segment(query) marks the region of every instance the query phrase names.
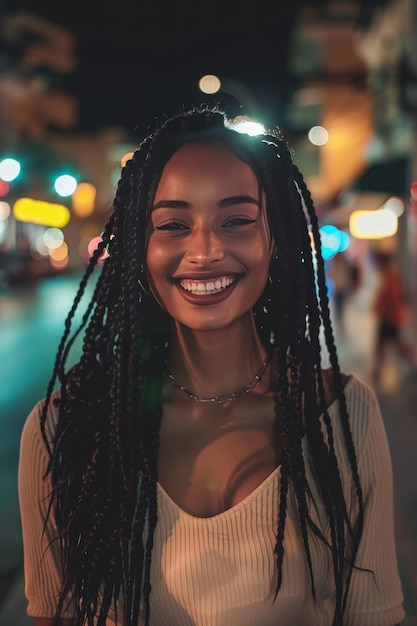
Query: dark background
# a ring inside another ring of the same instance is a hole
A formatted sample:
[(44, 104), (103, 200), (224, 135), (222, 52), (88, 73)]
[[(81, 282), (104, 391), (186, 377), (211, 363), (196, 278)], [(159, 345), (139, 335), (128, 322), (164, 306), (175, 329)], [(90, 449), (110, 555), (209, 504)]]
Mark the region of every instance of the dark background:
[[(119, 124), (131, 129), (142, 119), (175, 109), (180, 105), (204, 101), (219, 102), (230, 115), (245, 114), (255, 117), (267, 125), (285, 125), (285, 111), (297, 80), (287, 66), (295, 22), (301, 8), (307, 5), (319, 10), (327, 4), (325, 0), (290, 0), (229, 2), (216, 0), (209, 3), (187, 0), (172, 2), (129, 0), (96, 3), (74, 0), (66, 4), (59, 2), (9, 0), (0, 4), (4, 15), (21, 11), (29, 11), (71, 31), (76, 38), (77, 69), (65, 75), (58, 75), (45, 68), (48, 80), (77, 97), (79, 105), (78, 131), (93, 131), (105, 126)], [(198, 89), (198, 79), (206, 73), (218, 75), (225, 87), (230, 79), (242, 86), (251, 96), (242, 109), (241, 100), (223, 90), (215, 96), (204, 96)], [(366, 20), (366, 13), (375, 2), (367, 1), (362, 11), (361, 21)], [(26, 42), (20, 41), (20, 51), (8, 50), (13, 54), (20, 54)]]

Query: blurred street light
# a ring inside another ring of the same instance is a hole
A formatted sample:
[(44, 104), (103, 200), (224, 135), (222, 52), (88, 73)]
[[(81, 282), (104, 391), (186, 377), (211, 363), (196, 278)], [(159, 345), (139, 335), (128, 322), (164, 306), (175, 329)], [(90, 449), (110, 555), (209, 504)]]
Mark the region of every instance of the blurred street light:
[(20, 173), (21, 167), (20, 162), (13, 158), (5, 158), (0, 161), (0, 177), (3, 181), (10, 182), (16, 179)]

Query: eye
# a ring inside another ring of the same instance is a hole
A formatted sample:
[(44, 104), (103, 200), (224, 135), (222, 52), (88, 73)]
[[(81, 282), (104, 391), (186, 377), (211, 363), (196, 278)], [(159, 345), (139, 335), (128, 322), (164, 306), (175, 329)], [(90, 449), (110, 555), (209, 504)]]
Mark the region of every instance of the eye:
[(255, 219), (243, 217), (234, 217), (225, 222), (223, 226), (226, 227), (244, 226), (250, 224), (254, 223), (258, 220)]
[(169, 222), (154, 226), (154, 230), (163, 231), (168, 231), (185, 230), (189, 228), (186, 225), (179, 222), (173, 221)]

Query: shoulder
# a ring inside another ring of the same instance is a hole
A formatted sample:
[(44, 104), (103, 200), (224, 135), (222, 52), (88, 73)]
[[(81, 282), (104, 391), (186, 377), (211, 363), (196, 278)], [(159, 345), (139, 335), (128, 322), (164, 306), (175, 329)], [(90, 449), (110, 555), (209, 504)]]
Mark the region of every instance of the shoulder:
[[(328, 369), (322, 369), (321, 373), (327, 405), (330, 406), (334, 401), (336, 397), (336, 393), (335, 389), (333, 372), (330, 368)], [(342, 384), (345, 388), (346, 383), (349, 378), (349, 376), (343, 373), (341, 374), (342, 380)]]
[[(26, 444), (30, 445), (30, 442), (43, 439), (41, 427), (41, 422), (43, 411), (45, 404), (45, 398), (37, 403), (32, 409), (26, 419), (23, 428), (21, 438), (21, 445), (24, 446)], [(52, 441), (56, 430), (56, 426), (58, 419), (58, 413), (57, 402), (59, 401), (60, 393), (59, 391), (55, 391), (52, 395), (47, 409), (44, 430), (49, 445)]]
[[(385, 427), (383, 421), (377, 397), (374, 390), (366, 383), (353, 374), (343, 377), (343, 388), (352, 440), (358, 457), (363, 453), (365, 446), (377, 446), (382, 444), (386, 439)], [(331, 409), (335, 423), (335, 427), (340, 435), (340, 441), (344, 440), (343, 429), (340, 418), (340, 407), (335, 398), (328, 405)]]
[[(353, 374), (349, 374), (341, 373), (343, 391), (348, 405), (358, 401), (361, 405), (366, 406), (376, 401), (376, 397), (374, 391), (369, 385)], [(337, 396), (333, 373), (331, 369), (323, 369), (321, 372), (327, 405), (330, 406), (335, 402)]]
[(39, 401), (33, 408), (26, 419), (21, 435), (18, 468), (18, 487), (20, 506), (25, 515), (35, 515), (33, 507), (38, 507), (42, 501), (46, 503), (46, 497), (50, 490), (48, 482), (44, 479), (47, 473), (50, 457), (48, 445), (50, 449), (56, 425), (56, 409), (53, 401), (58, 397), (54, 394), (49, 405), (44, 426), (42, 424), (43, 407), (45, 406), (45, 400)]

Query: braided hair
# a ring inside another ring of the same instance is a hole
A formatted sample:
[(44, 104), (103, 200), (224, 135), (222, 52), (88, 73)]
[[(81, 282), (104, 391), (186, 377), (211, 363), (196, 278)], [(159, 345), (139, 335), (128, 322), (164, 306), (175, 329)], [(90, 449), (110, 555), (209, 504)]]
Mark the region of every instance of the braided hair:
[[(311, 195), (277, 128), (254, 138), (231, 129), (225, 114), (219, 108), (202, 105), (168, 118), (153, 131), (147, 131), (130, 161), (123, 168), (111, 212), (100, 243), (89, 262), (65, 324), (41, 418), (42, 431), (50, 456), (48, 471), (52, 485), (50, 510), (58, 529), (64, 573), (57, 611), (57, 620), (71, 598), (77, 613), (77, 625), (104, 625), (111, 605), (121, 616), (123, 626), (137, 626), (140, 614), (148, 625), (151, 605), (150, 573), (154, 531), (157, 523), (157, 464), (162, 408), (163, 361), (170, 340), (167, 316), (143, 284), (150, 208), (161, 173), (168, 159), (182, 145), (192, 142), (221, 142), (253, 168), (265, 196), (269, 226), (279, 254), (271, 260), (269, 278), (253, 312), (261, 340), (276, 353), (277, 396), (284, 440), (276, 534), (277, 595), (281, 586), (288, 490), (290, 483), (294, 489), (303, 544), (310, 573), (311, 593), (316, 596), (310, 545), (311, 532), (319, 536), (331, 554), (335, 589), (334, 625), (342, 624), (349, 586), (362, 531), (363, 517), (362, 493), (330, 317), (318, 223)], [(324, 332), (356, 498), (354, 520), (348, 513), (334, 446), (332, 426), (326, 405), (321, 366), (321, 328)], [(326, 512), (330, 534), (323, 536), (309, 515), (308, 503), (312, 492), (306, 476), (302, 441), (306, 438), (316, 483)], [(59, 416), (53, 441), (49, 445), (45, 420), (57, 380), (61, 385), (57, 400)], [(91, 298), (77, 330), (72, 331), (75, 314), (95, 269), (98, 275)], [(68, 355), (75, 338), (83, 332), (82, 354), (75, 366), (67, 368)], [(106, 247), (110, 253), (104, 263), (98, 263)]]

